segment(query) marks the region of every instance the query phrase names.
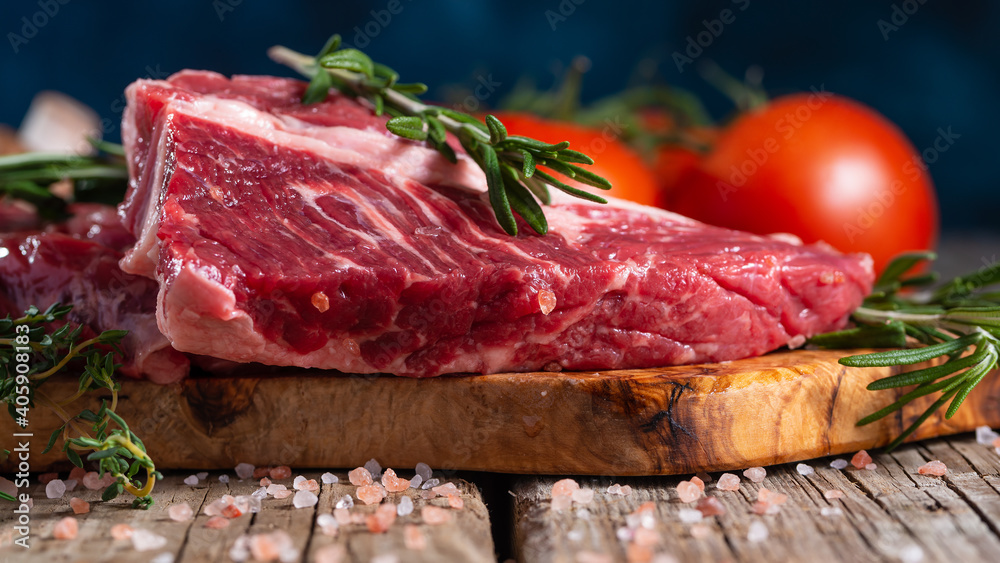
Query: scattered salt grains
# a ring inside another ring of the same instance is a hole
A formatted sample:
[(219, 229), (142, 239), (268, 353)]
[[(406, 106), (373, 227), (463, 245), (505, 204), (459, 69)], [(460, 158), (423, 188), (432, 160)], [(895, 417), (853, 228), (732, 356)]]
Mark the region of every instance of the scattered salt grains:
[(62, 498), (65, 493), (66, 489), (65, 483), (61, 480), (55, 479), (47, 482), (45, 489), (46, 497), (50, 499), (55, 499)]
[(233, 504), (243, 513), (259, 513), (261, 510), (261, 498), (253, 495), (240, 495), (235, 497)]
[(299, 482), (294, 485), (294, 488), (299, 491), (304, 491), (317, 492), (320, 490), (320, 486), (315, 479), (306, 479)]
[(382, 490), (372, 483), (358, 488), (356, 492), (357, 499), (368, 505), (381, 502), (383, 497)]
[(167, 543), (167, 538), (146, 529), (134, 529), (130, 538), (134, 549), (141, 552), (156, 550), (164, 547)]
[(718, 499), (714, 497), (707, 497), (707, 496), (700, 499), (696, 507), (704, 517), (718, 516), (726, 513), (726, 509)]
[(737, 475), (730, 473), (724, 473), (719, 478), (716, 486), (718, 490), (729, 491), (735, 491), (739, 489), (740, 483), (740, 479)]
[(90, 503), (76, 497), (72, 497), (69, 503), (71, 508), (76, 515), (82, 514), (90, 512)]
[(420, 474), (416, 474), (410, 481), (410, 488), (419, 489), (424, 480)]
[(756, 543), (765, 541), (769, 535), (769, 530), (763, 522), (759, 521), (754, 521), (749, 525), (747, 536), (748, 541)]
[(196, 474), (197, 478), (202, 481), (207, 479), (208, 475), (208, 472), (200, 472)]
[(752, 467), (747, 469), (743, 473), (744, 477), (755, 483), (761, 483), (765, 479), (767, 471), (762, 467)]
[(291, 468), (287, 466), (278, 466), (270, 469), (269, 475), (272, 480), (282, 480), (290, 478), (292, 474)]
[[(272, 485), (272, 481), (267, 477), (262, 477), (259, 482), (259, 485), (263, 487), (268, 487)], [(286, 486), (282, 485), (280, 486), (284, 487)]]
[(397, 518), (396, 508), (394, 504), (390, 503), (386, 503), (379, 506), (373, 515), (369, 515), (366, 519), (366, 524), (370, 532), (375, 533), (384, 533), (390, 528)]
[(216, 529), (221, 529), (229, 526), (230, 521), (226, 518), (221, 516), (212, 516), (205, 524), (205, 528)]
[(418, 462), (415, 467), (415, 474), (421, 476), (423, 482), (431, 479), (433, 472), (429, 465), (422, 462)]
[(271, 467), (269, 466), (267, 467), (258, 467), (254, 469), (252, 475), (252, 479), (258, 479), (266, 477), (270, 474)]
[(235, 498), (227, 494), (207, 505), (203, 509), (203, 514), (210, 516), (221, 516), (223, 509), (232, 504), (235, 500)]
[(332, 512), (335, 518), (339, 525), (344, 526), (350, 524), (352, 520), (350, 510), (347, 508), (338, 507)]
[(868, 453), (864, 450), (860, 450), (852, 457), (851, 461), (851, 465), (858, 469), (864, 469), (868, 464), (872, 463), (872, 459)]
[(691, 526), (690, 531), (692, 537), (696, 539), (703, 539), (708, 537), (711, 533), (711, 528), (707, 524), (701, 523), (696, 523)]
[(630, 496), (632, 492), (632, 488), (628, 485), (625, 485), (620, 488), (620, 492), (619, 494), (623, 496)]
[(350, 495), (345, 495), (339, 500), (338, 500), (335, 506), (336, 509), (351, 509), (354, 505), (353, 497)]
[(574, 503), (583, 505), (590, 504), (593, 500), (595, 494), (593, 489), (587, 488), (580, 488), (572, 492), (571, 498)]
[(218, 477), (218, 481), (223, 484), (228, 484), (230, 480), (230, 478), (228, 474), (223, 474)]
[(78, 533), (78, 524), (75, 518), (71, 517), (64, 517), (56, 523), (53, 529), (53, 537), (56, 539), (68, 540), (75, 539)]
[(134, 531), (132, 527), (126, 524), (116, 524), (111, 527), (110, 532), (111, 537), (115, 540), (120, 540), (129, 539)]
[(74, 480), (81, 481), (87, 472), (85, 468), (73, 466), (69, 473), (68, 479), (72, 479)]
[(454, 494), (448, 494), (447, 498), (449, 506), (454, 509), (459, 510), (464, 508), (464, 503), (463, 499), (459, 496)]
[(796, 464), (796, 471), (801, 475), (806, 476), (814, 473), (815, 471), (813, 467), (809, 465), (802, 463)]
[(321, 483), (326, 484), (336, 484), (339, 482), (339, 478), (335, 475), (329, 472), (326, 472), (321, 475)]
[(918, 468), (918, 473), (922, 475), (944, 476), (947, 472), (947, 466), (942, 462), (938, 460), (932, 460), (923, 465)]
[(266, 487), (260, 487), (250, 495), (252, 496), (261, 499), (265, 498), (268, 495)]
[(236, 518), (242, 516), (244, 512), (239, 507), (234, 504), (229, 504), (223, 508), (221, 512), (221, 516), (231, 519)]
[(901, 563), (919, 563), (924, 560), (924, 554), (923, 549), (916, 545), (911, 543), (901, 548), (898, 553), (898, 556)]
[(433, 525), (443, 524), (449, 522), (453, 515), (446, 509), (431, 505), (427, 505), (421, 508), (421, 518), (426, 524)]
[(426, 548), (426, 538), (417, 526), (413, 524), (408, 524), (404, 526), (404, 544), (407, 549), (414, 550), (422, 550)]
[(92, 490), (96, 490), (101, 488), (101, 479), (97, 472), (92, 471), (85, 474), (82, 479), (82, 484), (88, 489)]
[(690, 503), (698, 500), (702, 494), (702, 490), (694, 483), (690, 481), (682, 481), (675, 487), (679, 498), (684, 503)]
[(167, 510), (167, 515), (175, 522), (186, 522), (194, 516), (194, 512), (189, 504), (185, 502), (178, 504), (172, 504)]
[(844, 493), (840, 490), (835, 489), (831, 489), (824, 492), (824, 497), (830, 500), (842, 498), (844, 497)]
[(560, 511), (568, 509), (572, 505), (572, 500), (571, 496), (562, 495), (552, 497), (551, 505), (551, 509), (555, 511)]
[(408, 479), (399, 478), (391, 468), (386, 468), (381, 478), (381, 482), (387, 492), (393, 493), (397, 492), (401, 492), (409, 488), (410, 484)]
[(329, 544), (318, 549), (315, 553), (315, 563), (341, 563), (345, 560), (347, 555), (345, 546), (339, 544)]
[(364, 468), (368, 470), (372, 477), (376, 479), (379, 477), (382, 472), (382, 468), (380, 464), (373, 458), (364, 464)]
[(430, 490), (422, 490), (420, 494), (420, 497), (425, 500), (429, 500), (437, 497), (436, 493)]
[(649, 547), (654, 545), (660, 541), (660, 535), (656, 530), (644, 528), (638, 528), (633, 535), (633, 542), (638, 545), (644, 547)]
[(292, 539), (287, 532), (279, 529), (271, 532), (250, 536), (247, 541), (250, 553), (253, 558), (260, 561), (275, 561), (288, 562), (298, 560), (299, 552), (294, 546)]
[(305, 476), (299, 475), (293, 479), (293, 486), (296, 490), (300, 489), (298, 485), (306, 480)]
[(616, 483), (611, 485), (607, 488), (606, 493), (612, 495), (621, 495), (621, 485)]
[(579, 484), (575, 480), (568, 478), (557, 481), (553, 485), (551, 493), (552, 497), (561, 496), (570, 496), (572, 493), (580, 488)]
[(234, 470), (240, 480), (249, 479), (253, 475), (255, 467), (253, 465), (246, 463), (240, 463), (235, 466)]
[[(274, 495), (278, 492), (287, 490), (286, 486), (282, 484), (276, 484), (272, 483), (268, 485), (267, 484), (266, 488), (267, 494)], [(263, 487), (263, 482), (262, 485)]]
[(408, 496), (403, 496), (397, 506), (397, 515), (401, 517), (406, 516), (412, 513), (414, 509), (413, 500)]
[(339, 524), (334, 516), (329, 513), (324, 513), (317, 516), (316, 523), (319, 526), (322, 533), (327, 536), (333, 536), (337, 535), (339, 528)]
[(428, 479), (424, 479), (422, 486), (421, 484), (421, 489), (425, 490), (432, 489), (440, 484), (440, 480), (436, 478), (432, 478)]
[(349, 471), (348, 476), (349, 480), (352, 485), (359, 487), (370, 485), (373, 483), (372, 474), (366, 467), (359, 467)]
[(702, 482), (707, 483), (714, 481), (710, 474), (707, 473), (703, 471), (696, 473), (696, 477), (698, 477)]
[(183, 480), (184, 484), (191, 486), (197, 485), (199, 482), (198, 476), (194, 475), (190, 475)]
[(621, 527), (616, 530), (616, 536), (620, 541), (625, 542), (631, 541), (633, 534), (632, 530), (627, 527)]
[(583, 520), (589, 520), (591, 515), (590, 511), (585, 508), (578, 508), (575, 513), (577, 518)]
[(281, 490), (274, 493), (273, 497), (278, 500), (287, 498), (294, 493), (290, 490)]
[(74, 491), (78, 483), (78, 481), (74, 479), (68, 479), (64, 481), (64, 483), (66, 487), (66, 492), (70, 492)]
[(703, 518), (703, 513), (699, 510), (686, 507), (680, 509), (678, 512), (678, 517), (682, 523), (691, 523), (700, 522)]
[(868, 463), (865, 467), (866, 470), (873, 471), (877, 469), (877, 464), (873, 463)]
[(985, 445), (995, 445), (994, 443), (1000, 436), (997, 432), (993, 431), (990, 427), (984, 425), (976, 428), (976, 439), (978, 444)]
[(705, 488), (705, 483), (701, 478), (696, 475), (689, 480), (699, 488), (701, 492), (704, 492)]
[(846, 460), (838, 458), (834, 460), (830, 463), (830, 467), (836, 469), (840, 470), (846, 468), (850, 464)]
[(294, 508), (303, 508), (315, 506), (318, 502), (318, 498), (316, 494), (308, 490), (300, 490), (294, 494), (293, 502)]
[(454, 483), (450, 482), (446, 483), (430, 489), (439, 496), (456, 495), (460, 495), (461, 492)]
[(822, 508), (820, 512), (822, 516), (826, 516), (828, 517), (835, 516), (839, 516), (843, 515), (843, 510), (839, 507), (835, 507), (827, 506)]

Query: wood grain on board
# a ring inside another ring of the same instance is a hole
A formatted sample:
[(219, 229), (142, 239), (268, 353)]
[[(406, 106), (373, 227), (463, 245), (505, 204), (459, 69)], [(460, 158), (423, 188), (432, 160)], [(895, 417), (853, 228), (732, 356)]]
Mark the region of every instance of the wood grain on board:
[[(358, 466), (373, 457), (390, 467), (411, 467), (422, 461), (439, 468), (539, 474), (646, 475), (724, 470), (807, 459), (884, 445), (920, 414), (931, 398), (870, 426), (855, 427), (856, 420), (894, 401), (900, 391), (867, 391), (867, 383), (894, 373), (896, 368), (847, 368), (836, 363), (846, 352), (802, 350), (725, 363), (592, 373), (539, 373), (409, 379), (387, 376), (351, 376), (304, 370), (281, 376), (196, 379), (165, 387), (138, 381), (124, 381), (118, 410), (151, 450), (159, 468), (231, 468), (239, 462), (321, 468)], [(954, 419), (932, 416), (913, 438), (918, 439), (966, 431), (980, 425), (1000, 426), (1000, 381), (991, 375), (971, 394)], [(60, 422), (43, 408), (31, 411), (32, 467), (37, 471), (65, 458), (57, 451), (41, 454), (49, 434)], [(74, 381), (54, 381), (45, 386), (53, 397), (73, 394)], [(98, 397), (88, 396), (66, 408), (71, 412), (98, 407)], [(1, 418), (0, 437), (18, 431), (8, 417)]]

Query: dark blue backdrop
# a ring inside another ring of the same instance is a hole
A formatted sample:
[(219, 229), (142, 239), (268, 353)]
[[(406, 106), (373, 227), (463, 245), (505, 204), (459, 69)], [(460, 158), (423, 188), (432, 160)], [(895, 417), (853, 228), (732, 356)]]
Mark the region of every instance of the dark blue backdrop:
[(584, 97), (591, 99), (623, 88), (641, 58), (660, 60), (660, 74), (670, 82), (697, 91), (717, 117), (727, 113), (730, 104), (687, 66), (680, 72), (671, 57), (702, 32), (728, 8), (733, 14), (704, 47), (699, 59), (712, 59), (735, 73), (755, 63), (765, 69), (765, 85), (773, 94), (801, 90), (820, 85), (872, 105), (902, 127), (918, 149), (930, 148), (940, 127), (951, 127), (961, 138), (930, 167), (942, 205), (946, 228), (994, 228), (1000, 201), (995, 179), (1000, 143), (993, 128), (1000, 122), (1000, 106), (993, 100), (1000, 89), (1000, 3), (987, 0), (948, 2), (941, 0), (843, 0), (836, 2), (721, 0), (694, 2), (641, 2), (598, 0), (371, 0), (344, 2), (221, 0), (178, 0), (160, 3), (88, 2), (81, 0), (4, 0), (0, 5), (0, 24), (6, 39), (0, 50), (0, 122), (18, 124), (34, 93), (42, 89), (61, 89), (95, 108), (109, 123), (108, 139), (117, 139), (123, 87), (138, 76), (162, 76), (182, 68), (209, 68), (225, 73), (287, 73), (264, 56), (267, 47), (278, 42), (311, 53), (335, 30), (402, 73), (403, 77), (427, 82), (438, 97), (446, 84), (474, 87), (481, 76), (500, 84), (485, 103), (498, 99), (525, 73), (547, 85), (555, 66), (583, 53), (594, 65), (585, 82)]

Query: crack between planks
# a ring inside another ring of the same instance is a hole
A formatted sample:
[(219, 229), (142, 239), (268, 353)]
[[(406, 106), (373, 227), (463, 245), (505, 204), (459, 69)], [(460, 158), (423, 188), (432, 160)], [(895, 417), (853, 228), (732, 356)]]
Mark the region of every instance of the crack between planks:
[[(201, 501), (195, 509), (190, 521), (190, 525), (185, 528), (185, 532), (181, 544), (178, 549), (176, 560), (179, 561), (183, 561), (183, 554), (187, 547), (191, 531), (195, 525), (197, 519), (197, 515), (201, 513), (209, 496), (210, 486), (206, 488), (205, 494)], [(170, 498), (172, 502), (176, 494)]]

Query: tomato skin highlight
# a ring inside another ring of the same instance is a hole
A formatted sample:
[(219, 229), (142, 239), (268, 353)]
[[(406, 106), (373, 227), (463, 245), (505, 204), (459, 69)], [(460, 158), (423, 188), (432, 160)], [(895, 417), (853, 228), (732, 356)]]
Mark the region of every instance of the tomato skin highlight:
[(808, 243), (822, 240), (844, 252), (869, 252), (874, 259), (876, 272), (881, 271), (893, 256), (906, 251), (931, 249), (935, 246), (939, 227), (938, 207), (932, 183), (916, 149), (893, 124), (875, 111), (844, 97), (824, 93), (792, 95), (778, 98), (760, 109), (743, 114), (720, 133), (711, 151), (694, 167), (687, 169), (665, 197), (667, 209), (711, 224), (763, 234), (782, 232), (794, 233)]
[(552, 143), (568, 141), (571, 149), (585, 153), (596, 162), (592, 165), (581, 165), (586, 169), (609, 180), (613, 187), (609, 190), (603, 190), (568, 179), (559, 174), (552, 174), (558, 179), (572, 186), (581, 188), (601, 196), (617, 197), (645, 205), (656, 205), (663, 202), (655, 176), (640, 155), (619, 139), (620, 131), (615, 131), (609, 126), (603, 130), (584, 127), (576, 124), (545, 119), (529, 114), (517, 112), (498, 112), (493, 114), (504, 124), (509, 134), (526, 136)]

